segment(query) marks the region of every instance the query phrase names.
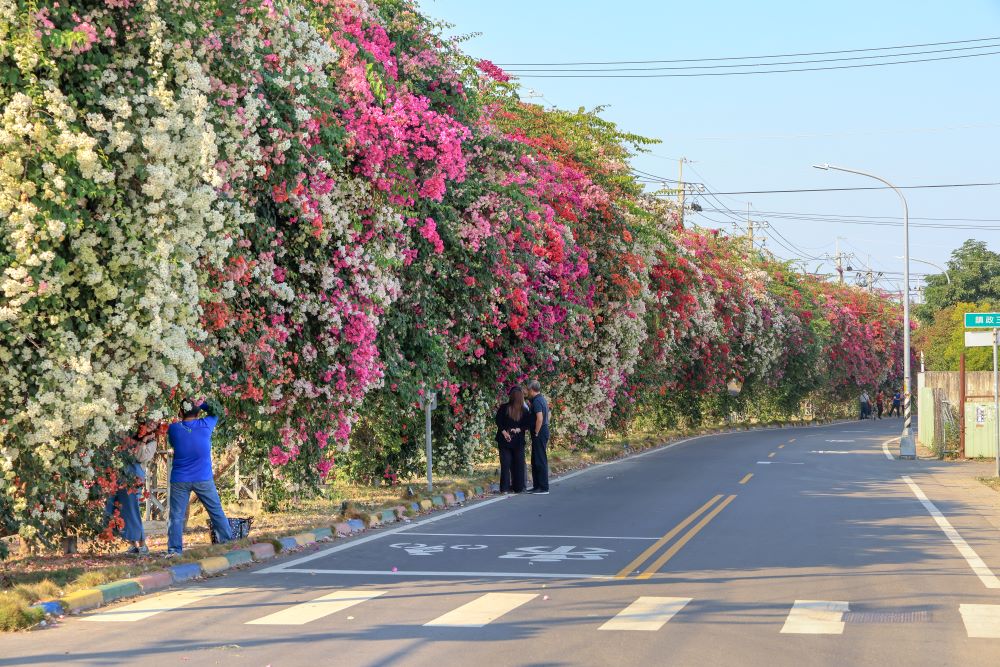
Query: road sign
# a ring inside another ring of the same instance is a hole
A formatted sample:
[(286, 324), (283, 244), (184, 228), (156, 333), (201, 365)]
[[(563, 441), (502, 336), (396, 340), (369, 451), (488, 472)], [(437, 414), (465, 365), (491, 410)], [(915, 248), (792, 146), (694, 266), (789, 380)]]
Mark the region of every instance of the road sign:
[(1000, 327), (1000, 313), (965, 313), (965, 328), (989, 328)]
[(990, 331), (965, 331), (965, 347), (992, 347), (993, 343), (993, 333)]

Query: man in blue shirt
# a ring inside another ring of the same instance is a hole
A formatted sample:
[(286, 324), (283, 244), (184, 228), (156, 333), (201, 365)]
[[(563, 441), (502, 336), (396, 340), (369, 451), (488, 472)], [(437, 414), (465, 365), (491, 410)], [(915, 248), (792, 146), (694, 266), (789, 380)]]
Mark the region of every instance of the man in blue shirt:
[[(220, 543), (231, 540), (230, 526), (222, 508), (220, 499), (214, 482), (211, 453), (211, 437), (220, 417), (206, 401), (196, 406), (188, 401), (183, 401), (181, 409), (182, 420), (169, 425), (167, 434), (174, 453), (170, 482), (168, 542), (168, 556), (180, 554), (183, 548), (183, 532), (191, 491), (195, 494), (208, 513)], [(199, 417), (204, 410), (206, 417)]]
[(528, 384), (527, 392), (532, 416), (531, 439), (531, 462), (533, 487), (528, 493), (543, 495), (549, 494), (549, 469), (547, 459), (547, 446), (549, 439), (549, 422), (550, 412), (547, 401), (540, 391), (540, 384), (536, 379)]

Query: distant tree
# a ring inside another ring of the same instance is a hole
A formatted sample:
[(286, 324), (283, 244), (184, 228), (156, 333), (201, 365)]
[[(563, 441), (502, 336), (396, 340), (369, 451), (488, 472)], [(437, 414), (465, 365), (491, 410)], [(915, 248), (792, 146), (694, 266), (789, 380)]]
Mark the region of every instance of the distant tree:
[(991, 310), (990, 302), (958, 302), (939, 310), (932, 321), (921, 326), (914, 335), (914, 349), (924, 353), (925, 368), (929, 371), (954, 371), (959, 369), (959, 361), (962, 351), (966, 352), (966, 367), (968, 371), (985, 370), (992, 370), (992, 350), (988, 348), (964, 348), (964, 312), (979, 312)]
[(950, 285), (944, 274), (934, 274), (926, 277), (925, 302), (916, 309), (916, 314), (923, 324), (931, 324), (944, 309), (960, 302), (984, 304), (988, 307), (1000, 304), (1000, 253), (989, 250), (985, 242), (970, 239), (952, 253), (952, 257), (948, 262), (948, 272), (951, 279)]

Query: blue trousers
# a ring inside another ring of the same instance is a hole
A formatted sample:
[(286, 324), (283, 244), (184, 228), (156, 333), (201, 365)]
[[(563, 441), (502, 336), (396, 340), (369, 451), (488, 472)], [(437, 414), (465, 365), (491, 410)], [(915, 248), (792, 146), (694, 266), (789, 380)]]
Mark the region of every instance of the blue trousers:
[(168, 552), (181, 553), (183, 549), (183, 530), (191, 493), (193, 491), (208, 513), (213, 527), (219, 537), (220, 542), (226, 542), (232, 539), (229, 523), (222, 508), (220, 499), (213, 480), (195, 482), (171, 482), (169, 504), (168, 547)]
[(118, 510), (120, 516), (124, 521), (124, 529), (117, 532), (123, 539), (134, 542), (141, 542), (144, 538), (144, 530), (139, 505), (138, 493), (130, 493), (125, 489), (119, 489), (115, 495), (108, 497), (105, 508), (105, 516), (109, 518)]
[(549, 438), (548, 430), (544, 429), (539, 435), (532, 435), (531, 456), (531, 464), (533, 485), (533, 489), (543, 491), (549, 491), (549, 469), (546, 450)]

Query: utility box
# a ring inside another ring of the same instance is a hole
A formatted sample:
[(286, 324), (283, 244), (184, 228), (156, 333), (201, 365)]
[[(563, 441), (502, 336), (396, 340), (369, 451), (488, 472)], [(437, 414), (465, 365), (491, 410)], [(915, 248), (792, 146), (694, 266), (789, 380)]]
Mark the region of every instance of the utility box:
[(995, 431), (995, 409), (992, 401), (967, 401), (965, 408), (966, 442), (965, 450), (967, 458), (994, 458), (996, 454)]

